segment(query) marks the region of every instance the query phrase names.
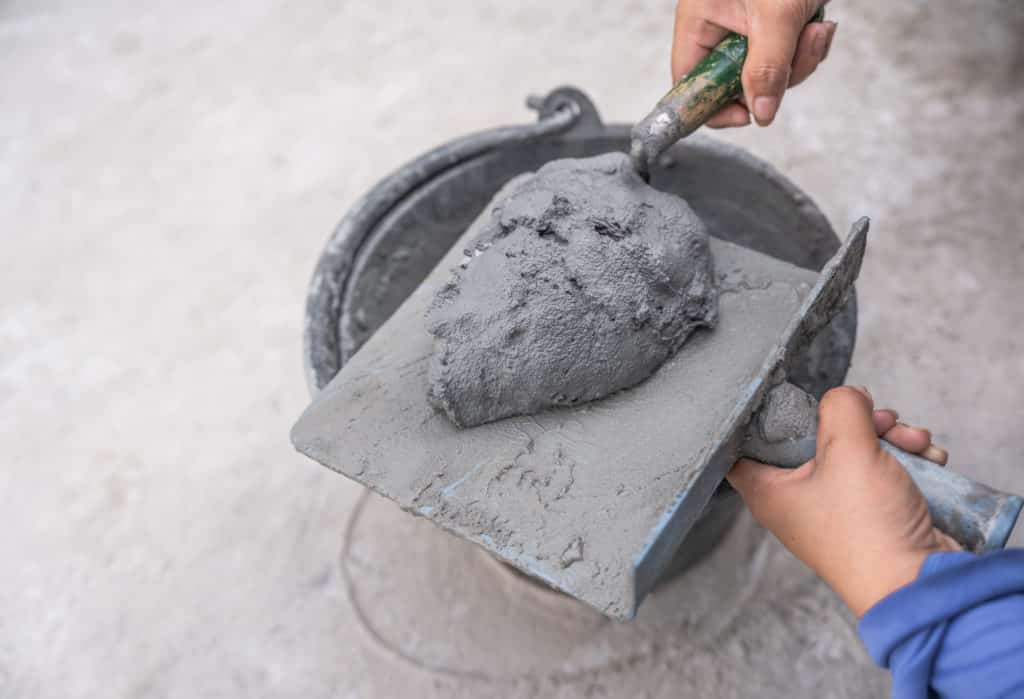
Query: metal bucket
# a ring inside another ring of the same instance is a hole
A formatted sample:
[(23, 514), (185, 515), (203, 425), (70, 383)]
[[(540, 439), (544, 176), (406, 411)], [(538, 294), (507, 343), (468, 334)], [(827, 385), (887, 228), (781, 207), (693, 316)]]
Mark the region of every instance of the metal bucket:
[[(590, 99), (577, 89), (561, 87), (543, 98), (531, 98), (527, 103), (540, 113), (537, 123), (487, 130), (437, 147), (384, 178), (348, 211), (328, 241), (310, 285), (305, 315), (304, 352), (307, 381), (312, 394), (327, 384), (354, 353), (422, 281), (502, 185), (515, 176), (558, 158), (590, 156), (614, 150), (629, 152), (629, 124), (603, 125)], [(841, 242), (819, 209), (804, 193), (767, 164), (736, 147), (694, 135), (670, 149), (650, 175), (653, 187), (683, 196), (706, 223), (711, 234), (808, 269), (819, 270)], [(847, 307), (815, 340), (789, 379), (817, 397), (842, 382), (850, 363), (856, 331), (856, 301), (852, 296)], [(716, 494), (678, 552), (668, 575), (676, 574), (706, 554), (725, 533), (742, 505), (725, 484)]]

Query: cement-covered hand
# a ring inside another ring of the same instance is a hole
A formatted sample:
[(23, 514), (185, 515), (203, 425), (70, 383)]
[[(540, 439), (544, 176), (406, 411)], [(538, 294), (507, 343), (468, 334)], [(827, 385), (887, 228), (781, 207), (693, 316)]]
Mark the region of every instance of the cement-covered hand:
[(912, 480), (895, 459), (879, 447), (879, 436), (903, 449), (944, 463), (944, 452), (932, 446), (930, 432), (900, 424), (894, 410), (875, 410), (868, 391), (845, 386), (829, 391), (820, 402), (816, 457), (794, 470), (784, 470), (747, 459), (740, 460), (728, 475), (729, 481), (741, 495), (756, 519), (773, 533), (793, 553), (823, 578), (859, 617), (885, 596), (915, 579), (926, 557), (935, 552), (961, 550), (957, 543), (934, 527), (925, 499)]
[(730, 104), (709, 120), (706, 125), (715, 128), (748, 125), (751, 112), (759, 125), (766, 126), (774, 119), (786, 89), (805, 80), (827, 56), (837, 24), (831, 21), (806, 24), (823, 3), (819, 0), (679, 0), (677, 5), (672, 53), (672, 74), (674, 82), (695, 67), (700, 60), (731, 31), (748, 36), (749, 48), (742, 75), (743, 91), (748, 109), (740, 104)]

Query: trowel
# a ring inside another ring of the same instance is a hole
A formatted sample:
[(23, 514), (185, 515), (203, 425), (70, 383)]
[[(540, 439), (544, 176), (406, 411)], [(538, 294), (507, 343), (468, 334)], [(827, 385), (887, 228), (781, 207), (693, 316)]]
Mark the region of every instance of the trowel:
[[(814, 455), (815, 400), (786, 380), (789, 364), (843, 306), (861, 265), (869, 223), (862, 219), (819, 274), (714, 237), (710, 242), (721, 289), (718, 326), (695, 335), (647, 381), (598, 401), (460, 430), (427, 402), (428, 366), (433, 344), (424, 322), (426, 307), (470, 244), (468, 231), (421, 285), (321, 391), (293, 428), (292, 441), (303, 453), (457, 535), (477, 543), (498, 558), (614, 618), (629, 619), (659, 579), (733, 463), (742, 454), (782, 466), (796, 466)], [(972, 551), (1003, 547), (1023, 504), (1021, 498), (996, 491), (887, 445), (925, 494), (936, 524)], [(634, 160), (657, 157), (658, 148), (646, 149), (634, 147)]]
[[(462, 240), (317, 397), (292, 429), (292, 441), (303, 453), (456, 534), (480, 544), (497, 557), (616, 618), (632, 618), (733, 463), (743, 454), (782, 466), (796, 466), (814, 455), (815, 400), (785, 380), (787, 365), (842, 306), (861, 264), (868, 228), (868, 220), (860, 220), (820, 275), (724, 241), (711, 240), (722, 289), (718, 327), (695, 335), (645, 383), (592, 403), (460, 429), (429, 404), (427, 372), (433, 342), (422, 320), (435, 290), (444, 283), (470, 241)], [(1003, 547), (1023, 504), (1021, 498), (1001, 493), (886, 444), (925, 494), (937, 526), (973, 551)]]

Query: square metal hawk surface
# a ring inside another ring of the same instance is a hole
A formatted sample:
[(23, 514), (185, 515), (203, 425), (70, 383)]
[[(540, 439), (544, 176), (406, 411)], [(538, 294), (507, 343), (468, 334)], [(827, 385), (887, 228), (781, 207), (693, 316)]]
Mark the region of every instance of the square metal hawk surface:
[(736, 245), (712, 239), (712, 251), (722, 288), (718, 327), (698, 332), (645, 383), (595, 402), (460, 430), (427, 402), (428, 366), (433, 344), (424, 317), (435, 290), (446, 281), (470, 241), (461, 239), (425, 281), (316, 397), (292, 429), (292, 441), (303, 454), (395, 501), (403, 508), (481, 546), (503, 560), (615, 618), (630, 618), (711, 496), (729, 466), (714, 458), (717, 449), (736, 432), (737, 406), (751, 396), (751, 386), (765, 380), (767, 361), (819, 275)]

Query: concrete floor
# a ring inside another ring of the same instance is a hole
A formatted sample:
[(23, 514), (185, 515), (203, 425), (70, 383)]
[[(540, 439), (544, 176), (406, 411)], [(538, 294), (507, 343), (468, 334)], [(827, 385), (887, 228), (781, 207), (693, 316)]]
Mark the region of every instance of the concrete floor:
[[(553, 674), (526, 662), (533, 635), (488, 655), (487, 644), (520, 627), (522, 615), (507, 617), (475, 644), (479, 662), (520, 667), (508, 677), (391, 654), (339, 572), (342, 533), (361, 490), (291, 452), (286, 432), (307, 401), (300, 359), (302, 297), (320, 247), (347, 206), (379, 177), (424, 149), (469, 131), (533, 118), (521, 107), (523, 96), (569, 82), (588, 90), (608, 122), (639, 117), (666, 88), (672, 2), (551, 2), (342, 3), (8, 0), (0, 5), (0, 222), (0, 440), (5, 458), (0, 494), (5, 526), (0, 538), (0, 697), (186, 696), (360, 697), (423, 696), (782, 696), (814, 675), (824, 677), (815, 696), (876, 696), (885, 691), (885, 674), (869, 669), (839, 603), (769, 539), (758, 545), (759, 584), (744, 593), (745, 605), (782, 578), (799, 582), (782, 602), (766, 598), (716, 630), (718, 641), (694, 651), (650, 619), (576, 663), (556, 631), (539, 629)], [(1024, 284), (1020, 164), (1024, 155), (1024, 8), (1018, 2), (872, 2), (831, 4), (841, 27), (822, 73), (788, 96), (775, 127), (724, 134), (772, 162), (816, 198), (838, 229), (864, 213), (873, 219), (873, 236), (861, 280), (861, 328), (851, 377), (951, 449), (955, 468), (1000, 488), (1023, 492)], [(436, 537), (385, 510), (381, 536), (437, 543)], [(714, 559), (689, 581), (694, 595), (718, 583)], [(412, 564), (387, 573), (396, 590), (422, 573)], [(420, 635), (457, 636), (471, 622), (417, 629)], [(802, 638), (750, 648), (744, 638), (785, 638)], [(612, 656), (622, 646), (638, 649), (624, 661)]]

